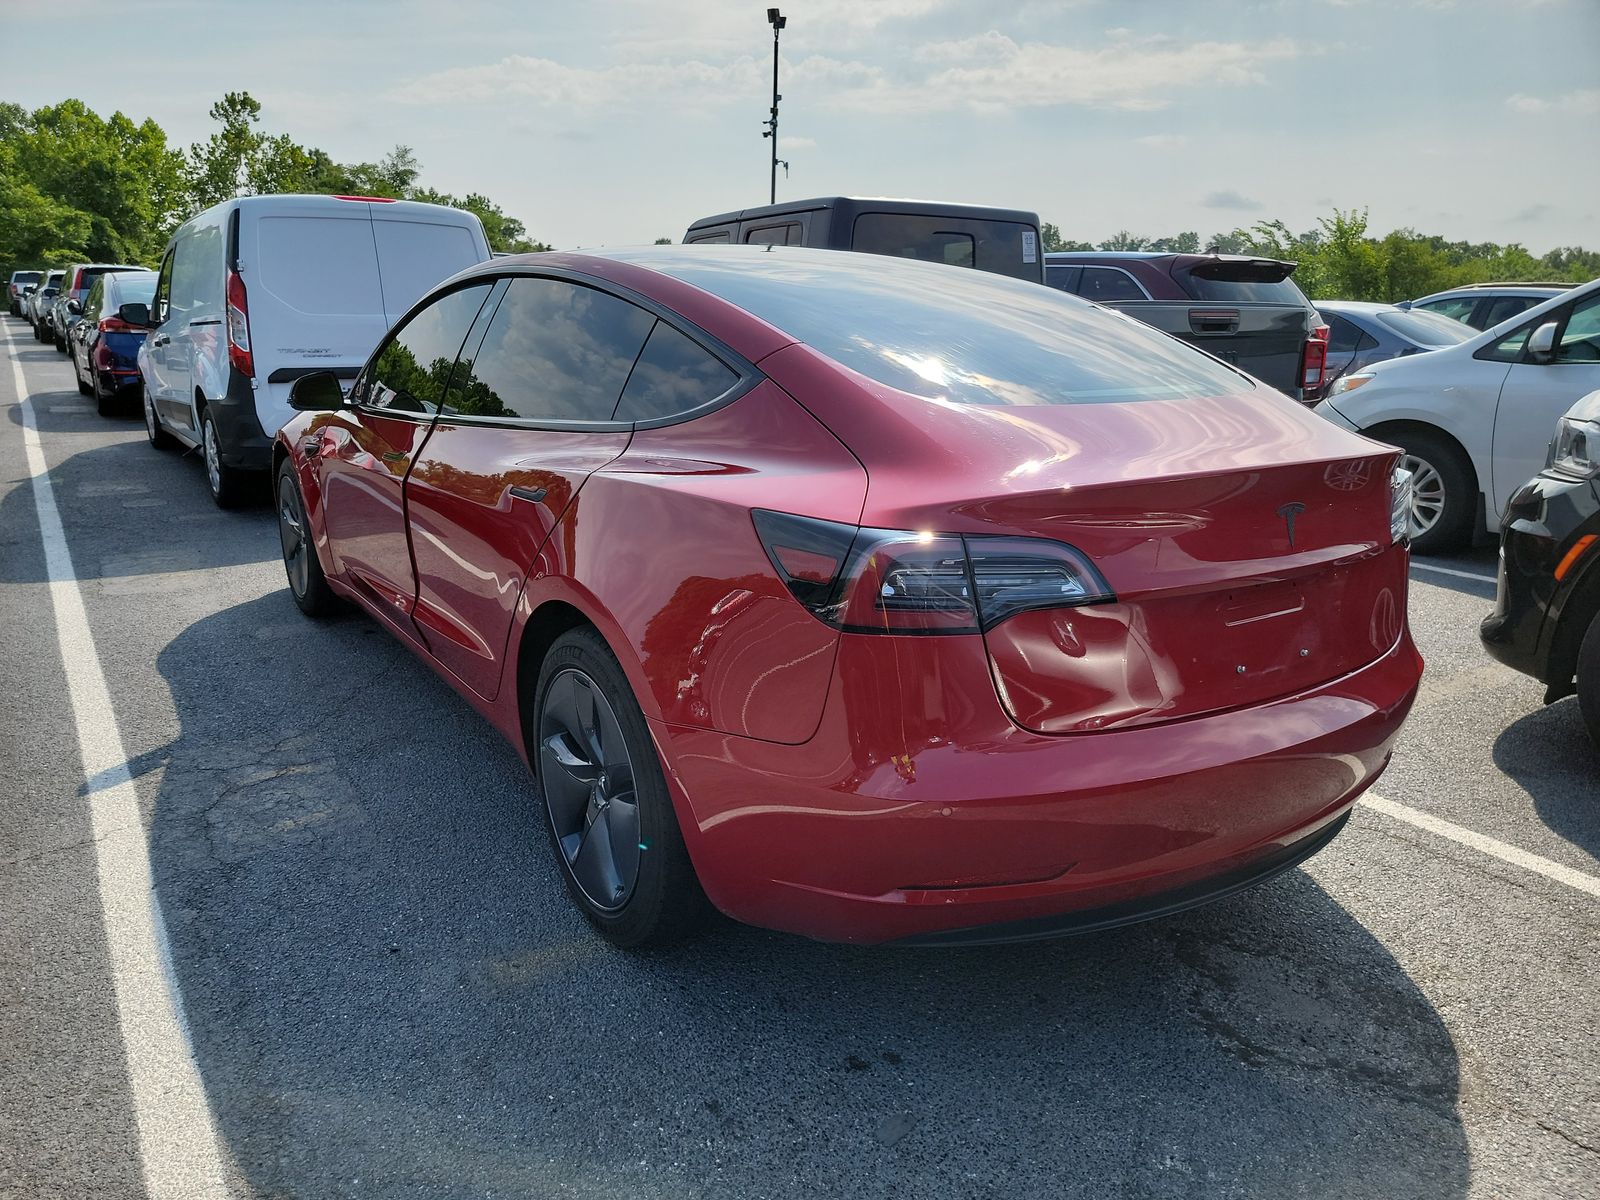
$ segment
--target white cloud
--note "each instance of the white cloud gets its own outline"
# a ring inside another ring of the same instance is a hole
[[[1544,97],[1521,93],[1514,94],[1506,99],[1506,105],[1514,111],[1533,114],[1551,111],[1587,115],[1600,113],[1600,89],[1577,89],[1549,97]]]
[[[1230,189],[1212,192],[1199,202],[1203,207],[1235,211],[1256,211],[1264,207],[1260,201],[1243,195],[1238,191]]]

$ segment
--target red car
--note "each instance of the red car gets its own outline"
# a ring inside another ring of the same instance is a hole
[[[689,930],[709,902],[738,920],[824,939],[942,943],[1016,940],[1113,925],[1177,910],[1269,877],[1325,846],[1386,762],[1417,689],[1422,663],[1407,630],[1406,480],[1396,450],[1343,431],[1245,376],[1127,317],[1030,282],[927,263],[796,247],[666,247],[497,259],[449,279],[398,323],[343,397],[331,373],[300,378],[273,459],[284,555],[293,597],[312,615],[352,599],[412,648],[509,738],[539,777],[556,858],[577,905],[618,945],[666,941]]]

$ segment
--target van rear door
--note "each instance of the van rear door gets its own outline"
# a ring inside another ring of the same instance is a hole
[[[248,297],[250,332],[257,385],[255,407],[269,438],[289,419],[288,392],[295,378],[314,370],[330,370],[352,379],[388,328],[368,204],[309,198],[301,201],[286,199],[242,210],[237,254]]]
[[[491,258],[488,244],[477,216],[463,211],[404,202],[383,203],[373,202],[369,206],[378,260],[384,312],[391,326],[431,289],[459,271]]]

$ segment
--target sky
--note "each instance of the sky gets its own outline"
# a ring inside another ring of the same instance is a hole
[[[1403,226],[1469,241],[1520,242],[1537,254],[1560,245],[1600,245],[1600,0],[788,0],[782,49],[779,200],[836,194],[905,196],[1033,209],[1068,237],[1097,242],[1122,229],[1153,237],[1194,229],[1201,237],[1274,217],[1301,231],[1334,209],[1368,208],[1375,233]],[[211,133],[207,107],[228,90],[247,90],[263,104],[263,127],[347,161],[376,160],[398,142],[415,149],[425,185],[455,193],[482,192],[558,248],[680,238],[694,218],[766,202],[772,41],[764,0],[248,0],[79,0],[65,24],[58,6],[0,0],[1,97],[33,107],[75,95],[100,112],[154,117],[181,146]],[[106,21],[89,54],[76,39]]]

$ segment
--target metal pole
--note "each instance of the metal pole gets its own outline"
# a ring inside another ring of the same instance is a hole
[[[778,104],[781,98],[778,91],[779,73],[779,42],[782,26],[778,21],[774,21],[773,95],[770,120],[771,152],[769,203],[775,204],[776,192],[776,174],[778,159]]]

